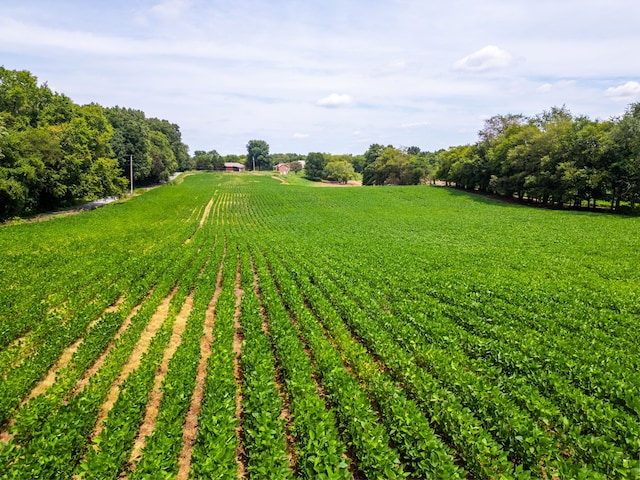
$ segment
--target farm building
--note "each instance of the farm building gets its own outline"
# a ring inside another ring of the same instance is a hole
[[[279,163],[273,167],[275,171],[276,171],[281,174],[288,174],[290,170],[290,168],[288,164],[284,163]]]
[[[241,172],[245,170],[245,165],[242,164],[237,162],[225,162],[224,165],[224,171],[239,172]]]

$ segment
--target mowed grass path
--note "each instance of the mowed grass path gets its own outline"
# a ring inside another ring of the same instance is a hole
[[[346,478],[501,478],[636,478],[640,473],[640,219],[602,214],[532,209],[440,187],[371,187],[315,188],[300,180],[284,183],[264,174],[196,174],[137,197],[90,212],[37,223],[0,227],[0,441],[0,468],[8,478],[141,477],[164,472],[167,477]]]

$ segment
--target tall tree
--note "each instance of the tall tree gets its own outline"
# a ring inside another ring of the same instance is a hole
[[[107,115],[114,129],[114,135],[111,142],[114,153],[124,172],[129,172],[130,154],[133,158],[134,185],[152,183],[150,178],[153,161],[150,152],[150,128],[144,113],[139,110],[124,108],[116,106],[106,109]]]
[[[172,149],[177,165],[176,169],[183,171],[188,170],[191,168],[187,145],[183,143],[179,126],[166,120],[162,120],[155,118],[150,118],[147,120],[151,130],[163,133],[169,141],[170,148]]]
[[[375,180],[374,180],[376,168],[375,169],[374,163],[377,159],[382,153],[384,149],[383,145],[377,144],[371,144],[367,151],[364,154],[364,162],[362,167],[363,181],[363,185],[375,185]]]
[[[327,158],[323,153],[317,152],[312,152],[307,155],[307,159],[305,165],[305,176],[310,180],[317,181],[323,179],[324,169],[327,163]]]
[[[613,162],[610,168],[613,192],[612,197],[616,208],[620,208],[620,201],[629,201],[632,208],[640,202],[640,102],[630,105],[625,113],[616,123],[611,132],[612,144],[612,158]]]
[[[161,131],[150,131],[150,147],[149,152],[152,159],[152,165],[149,177],[149,180],[154,183],[162,181],[167,181],[172,173],[176,171],[178,165],[175,156],[168,139]]]
[[[263,140],[250,140],[247,144],[247,160],[246,167],[250,170],[270,170],[272,166],[271,160],[269,156],[269,146],[267,142]]]
[[[328,162],[323,170],[323,177],[329,180],[345,183],[354,178],[355,178],[355,172],[351,163],[345,160],[336,159]]]

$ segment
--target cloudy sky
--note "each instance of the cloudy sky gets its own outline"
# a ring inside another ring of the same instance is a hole
[[[104,106],[124,105],[180,125],[184,142],[194,151],[215,149],[222,154],[244,152],[248,139],[266,139],[273,152],[363,153],[372,142],[431,150],[474,142],[485,119],[497,114],[520,113],[531,116],[564,104],[574,114],[602,120],[622,114],[630,103],[640,101],[640,1],[631,0],[301,0],[0,0],[0,64],[9,69],[27,70],[78,104],[96,102]]]

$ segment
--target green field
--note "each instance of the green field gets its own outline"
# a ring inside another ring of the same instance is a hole
[[[305,180],[283,183],[264,174],[197,174],[98,210],[32,223],[0,227],[0,474],[4,478],[510,478],[640,478],[640,218],[527,208],[435,186],[311,188]]]

